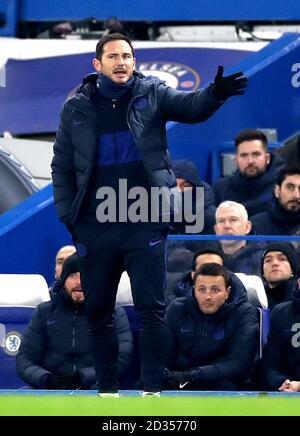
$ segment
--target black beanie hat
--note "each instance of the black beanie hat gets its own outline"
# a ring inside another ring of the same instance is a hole
[[[64,285],[65,281],[68,277],[70,274],[79,272],[80,270],[80,266],[79,257],[77,253],[74,253],[66,259],[63,264],[60,280],[61,280],[62,285]]]
[[[281,252],[286,256],[290,264],[292,271],[293,275],[297,276],[298,270],[298,264],[297,253],[295,249],[290,243],[286,242],[272,242],[267,245],[267,246],[265,250],[263,251],[261,259],[261,274],[263,277],[263,267],[264,259],[267,253],[270,252],[276,251]]]

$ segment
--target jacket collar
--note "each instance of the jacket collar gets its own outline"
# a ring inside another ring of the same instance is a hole
[[[99,77],[99,73],[91,73],[84,78],[82,84],[78,88],[75,95],[71,96],[68,101],[71,106],[75,109],[81,112],[88,113],[93,112],[93,107],[91,99],[92,95],[96,90],[96,84]],[[149,92],[153,85],[157,86],[164,83],[159,79],[154,78],[154,79],[149,80],[142,74],[138,72],[134,71],[133,73],[135,80],[132,92],[133,97],[142,96]]]

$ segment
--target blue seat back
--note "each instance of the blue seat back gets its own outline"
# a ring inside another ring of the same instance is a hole
[[[0,341],[1,345],[0,350],[0,389],[16,389],[25,385],[24,381],[19,377],[16,371],[16,356],[22,340],[22,336],[31,318],[35,308],[26,306],[0,306]]]
[[[262,355],[262,350],[264,345],[266,344],[269,330],[270,320],[270,310],[266,308],[261,308],[259,307],[257,308],[259,316],[260,337],[260,345],[259,356],[261,359]]]

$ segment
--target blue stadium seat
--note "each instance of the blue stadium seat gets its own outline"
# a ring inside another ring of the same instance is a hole
[[[16,364],[15,359],[22,340],[22,336],[31,318],[36,305],[44,301],[49,300],[48,286],[43,276],[35,274],[0,274],[0,389],[14,389],[22,387],[26,384],[20,379],[16,371]]]
[[[260,334],[259,332],[260,340],[260,345],[259,356],[261,359],[262,355],[262,351],[263,347],[267,341],[268,334],[269,330],[270,320],[270,309],[266,308],[257,307],[259,318]]]
[[[0,389],[14,389],[19,388],[25,385],[24,381],[19,377],[16,371],[16,366],[15,359],[21,342],[22,336],[31,318],[35,307],[21,306],[0,306],[0,341],[1,345],[0,350]]]

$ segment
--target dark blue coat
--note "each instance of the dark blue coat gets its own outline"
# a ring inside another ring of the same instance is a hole
[[[168,369],[176,371],[193,370],[197,375],[197,382],[194,388],[205,389],[212,389],[220,383],[225,381],[237,384],[241,383],[247,379],[253,367],[255,358],[258,348],[258,320],[256,310],[253,306],[246,302],[246,296],[240,297],[236,291],[232,290],[229,298],[217,313],[212,315],[206,315],[202,313],[195,298],[190,297],[175,299],[167,309],[166,321],[168,338],[167,365]]]
[[[297,235],[300,231],[300,213],[292,213],[287,211],[283,208],[274,196],[271,202],[267,211],[259,213],[251,217],[252,229],[255,234],[262,235]]]
[[[265,281],[264,280],[264,284],[267,297],[268,301],[268,308],[271,310],[278,304],[292,300],[294,295],[294,289],[296,284],[296,280],[295,278],[291,278],[291,279],[283,281],[276,286],[272,288],[271,289]]]
[[[271,154],[271,161],[265,173],[258,177],[250,178],[244,176],[240,174],[239,170],[236,170],[233,175],[227,176],[218,180],[213,183],[213,187],[215,194],[216,205],[218,205],[222,202],[228,200],[234,201],[242,204],[246,207],[249,216],[251,216],[267,209],[268,203],[271,199],[279,170],[284,166],[285,162],[281,157],[275,154]]]
[[[149,80],[139,73],[134,73],[136,79],[132,91],[132,97],[129,103],[127,121],[133,136],[151,185],[159,187],[174,187],[176,183],[175,175],[171,169],[171,162],[167,148],[166,122],[169,120],[187,123],[195,123],[206,120],[221,106],[221,102],[215,97],[213,84],[202,91],[192,92],[181,92],[167,86],[158,79]],[[62,109],[60,125],[54,146],[54,156],[52,162],[52,174],[55,204],[59,218],[71,229],[78,215],[89,185],[94,166],[98,144],[99,124],[91,100],[91,93],[99,74],[92,74],[86,78],[75,96],[67,100]]]
[[[270,328],[267,342],[263,349],[262,363],[261,368],[261,376],[265,389],[278,391],[278,389],[286,379],[293,381],[300,381],[300,293],[298,289],[294,293],[295,298],[291,301],[277,305],[272,311],[270,321]]]
[[[260,275],[261,269],[261,255],[264,248],[266,244],[263,242],[254,242],[248,241],[245,246],[240,249],[234,254],[223,254],[224,262],[224,266],[230,271],[238,273],[242,273],[252,275]]]
[[[84,305],[74,305],[61,287],[60,281],[56,283],[51,293],[50,291],[51,301],[39,304],[36,309],[24,335],[16,360],[18,374],[27,384],[40,389],[44,388],[44,381],[47,374],[64,375],[71,377],[77,375],[88,385],[82,386],[88,388],[96,382],[96,374],[93,367],[92,356],[90,352],[86,318],[84,314]],[[118,376],[122,377],[128,369],[131,361],[133,350],[133,340],[127,316],[123,308],[119,307],[115,312],[115,325],[119,343]]]
[[[195,200],[196,200],[195,189],[198,187],[204,188],[204,211],[203,209],[204,217],[204,224],[201,233],[206,234],[214,234],[215,214],[216,209],[215,204],[214,192],[212,188],[209,184],[204,181],[200,179],[198,169],[194,162],[186,159],[176,160],[172,162],[172,168],[175,174],[176,178],[182,178],[191,183],[193,191],[193,214],[195,215],[196,211],[196,207]],[[184,221],[180,223],[172,223],[173,233],[180,233],[184,234],[186,225],[190,225]]]

